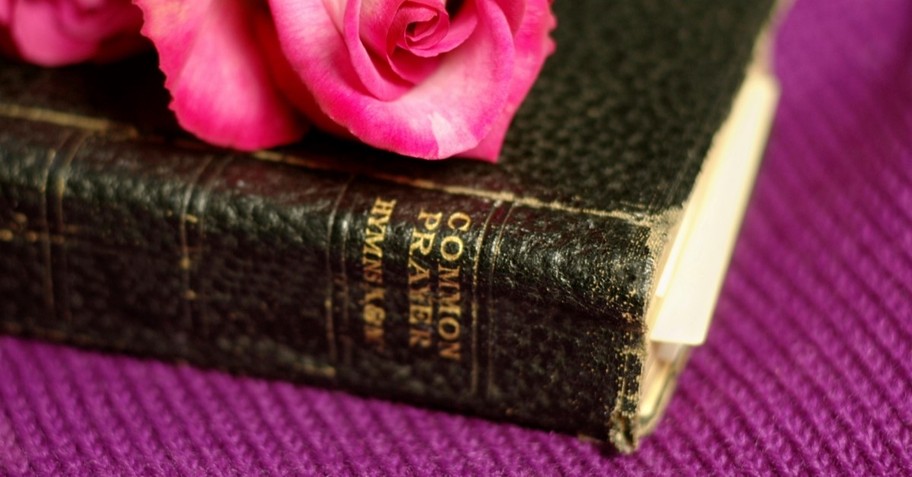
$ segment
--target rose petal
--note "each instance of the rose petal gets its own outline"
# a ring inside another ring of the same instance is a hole
[[[349,0],[324,0],[323,4],[325,8],[325,13],[330,19],[336,30],[340,33],[344,31],[344,19],[347,6]],[[364,0],[364,5],[369,2],[384,3],[386,4],[395,11],[396,5],[403,0],[394,0],[390,1],[386,0]]]
[[[261,40],[266,61],[277,86],[294,107],[305,113],[315,126],[330,133],[345,137],[350,137],[349,132],[327,117],[319,108],[315,100],[301,80],[297,73],[292,69],[282,51],[275,33],[275,28],[271,19],[256,22],[257,34]]]
[[[402,78],[413,85],[421,83],[425,80],[439,67],[440,59],[435,57],[429,58],[422,58],[400,48],[396,48],[393,52],[386,60],[392,70]]]
[[[77,38],[100,43],[104,39],[122,32],[138,34],[142,23],[142,15],[140,10],[127,0],[84,0],[80,2],[72,1],[55,2],[57,13],[55,17],[57,27],[70,38]]]
[[[360,12],[361,30],[361,39],[372,54],[383,57],[388,51],[389,32],[396,13],[405,0],[362,0]]]
[[[474,30],[476,28],[478,19],[474,0],[466,0],[455,17],[450,18],[447,34],[434,45],[426,48],[410,48],[409,51],[416,56],[425,57],[430,57],[437,56],[450,51],[463,43]]]
[[[399,10],[393,13],[393,18],[388,27],[386,45],[383,55],[391,68],[396,74],[413,85],[422,82],[439,67],[439,60],[431,55],[419,56],[411,52],[414,41],[425,42],[427,48],[431,48],[447,34],[449,27],[449,21],[443,0],[408,0],[403,2]],[[411,24],[423,22],[426,29],[417,36],[410,37],[408,29]]]
[[[449,28],[449,19],[445,9],[433,9],[419,2],[412,1],[403,6],[397,14],[391,32],[399,30],[396,34],[397,38],[397,46],[404,48],[419,48],[436,45],[446,34]],[[415,27],[412,31],[408,30],[413,23]]]
[[[349,0],[345,13],[343,28],[343,38],[348,51],[351,63],[365,89],[372,95],[382,100],[389,101],[394,100],[409,90],[413,86],[397,75],[383,59],[370,55],[361,38],[361,0]]]
[[[514,34],[526,23],[525,11],[529,2],[528,0],[493,0],[498,4],[506,16],[506,17]]]
[[[4,0],[0,6],[0,22],[10,25],[8,33],[1,42],[4,50],[17,53],[24,60],[47,66],[55,66],[93,59],[103,59],[126,55],[144,47],[144,43],[137,41],[141,20],[141,12],[127,0],[105,0],[100,4],[85,8],[78,2],[32,1],[14,2],[10,0]]]
[[[429,10],[436,10],[442,17],[447,15],[445,0],[406,0],[401,2],[381,0],[361,0],[359,36],[375,65],[381,69],[382,74],[389,75],[390,71],[410,85],[422,82],[438,67],[439,61],[435,59],[425,60],[451,50],[463,42],[474,30],[477,20],[473,0],[466,2],[455,22],[450,19],[443,37],[434,44],[421,48],[404,49],[397,48],[398,40],[404,37],[404,30],[408,25],[393,25],[401,10],[420,5]],[[377,95],[389,99],[397,97],[399,93],[392,93],[388,95]],[[387,65],[376,65],[380,61],[386,61]],[[359,76],[363,75],[364,71],[359,71]],[[383,91],[370,90],[375,93]]]
[[[0,26],[5,26],[9,24],[11,17],[12,4],[12,0],[0,0]]]
[[[91,58],[97,49],[97,38],[91,38],[87,40],[72,37],[59,27],[55,20],[58,8],[54,3],[41,1],[34,2],[17,2],[10,11],[10,34],[17,47],[20,56],[27,61],[46,66],[54,66],[87,60]]]
[[[183,128],[214,144],[248,150],[269,147],[294,141],[302,136],[307,127],[278,89],[257,36],[275,35],[271,28],[262,29],[262,24],[270,24],[269,12],[253,1],[185,0],[135,0],[145,14],[144,34],[152,40],[159,52],[161,69],[166,75],[166,85],[173,98],[171,106]]]
[[[381,101],[364,90],[349,57],[345,44],[333,27],[333,20],[322,0],[271,0],[279,38],[290,63],[308,86],[321,109],[334,121],[348,128],[354,136],[371,145],[416,157],[433,158],[449,157],[475,147],[486,136],[506,103],[513,66],[513,40],[509,25],[500,9],[485,2],[479,3],[479,26],[463,45],[448,54],[438,70],[425,81],[393,101]]]
[[[69,4],[70,3],[79,7],[80,9],[87,10],[100,8],[106,5],[109,5],[113,3],[112,0],[69,0]]]
[[[538,77],[545,60],[555,49],[555,44],[548,33],[556,27],[556,21],[550,7],[550,0],[527,0],[524,19],[515,37],[516,53],[514,71],[508,100],[506,106],[488,136],[484,138],[478,146],[459,155],[463,156],[495,161],[500,153],[507,130],[517,110]]]
[[[394,46],[405,48],[418,46],[413,43],[423,41],[436,43],[446,34],[449,24],[448,16],[443,4],[439,2],[409,0],[404,2],[396,13],[390,26],[390,30],[388,34],[387,47]],[[408,32],[409,27],[414,24],[422,28],[422,33]],[[435,36],[437,41],[433,40]]]

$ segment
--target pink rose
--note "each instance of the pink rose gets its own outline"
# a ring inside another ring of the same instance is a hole
[[[547,0],[270,0],[279,37],[289,62],[313,96],[313,101],[300,101],[308,115],[319,123],[334,122],[363,142],[411,156],[427,158],[440,158],[459,155],[496,161],[508,126],[554,45],[548,35],[555,23]]]
[[[128,55],[147,45],[138,32],[142,21],[141,12],[128,0],[0,0],[0,51],[26,61],[47,66],[55,66],[91,60],[111,60]]]
[[[270,12],[264,0],[135,0],[145,13],[144,32],[156,45],[173,99],[172,107],[183,127],[209,142],[241,149],[256,149],[288,143],[304,135],[305,117],[316,126],[339,135],[352,136],[370,145],[414,157],[440,158],[458,155],[495,161],[508,126],[554,45],[548,35],[555,22],[547,0],[269,0]]]
[[[166,86],[172,97],[171,107],[182,127],[209,143],[245,150],[252,150],[289,143],[301,138],[306,130],[307,122],[279,88],[278,78],[295,79],[281,52],[268,5],[262,0],[134,0],[144,13],[143,34],[151,39],[159,53],[161,70],[166,74]],[[303,88],[298,82],[292,87]]]

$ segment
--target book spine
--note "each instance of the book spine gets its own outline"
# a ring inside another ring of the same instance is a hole
[[[0,325],[5,332],[190,363],[266,377],[297,380],[613,441],[618,447],[630,446],[636,433],[636,406],[644,352],[643,309],[651,281],[649,225],[608,213],[571,209],[494,191],[459,190],[402,177],[395,179],[276,163],[220,151],[132,137],[129,131],[93,132],[79,127],[0,117],[0,272]]]

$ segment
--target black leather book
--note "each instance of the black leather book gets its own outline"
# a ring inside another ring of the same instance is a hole
[[[6,62],[0,72],[0,331],[268,377],[312,383],[610,441],[621,450],[631,450],[654,423],[690,347],[703,338],[775,103],[775,86],[753,58],[772,6],[770,1],[558,0],[557,49],[512,126],[499,164],[462,160],[428,162],[406,159],[312,132],[302,144],[282,150],[243,154],[202,145],[176,129],[154,56],[141,57],[118,64],[50,70]]]

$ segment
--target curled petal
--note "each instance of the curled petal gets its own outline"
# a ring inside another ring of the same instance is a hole
[[[412,0],[404,3],[393,18],[387,38],[387,48],[394,47],[409,49],[422,49],[436,45],[446,34],[449,28],[449,18],[444,5],[439,2]]]
[[[462,44],[474,31],[477,25],[477,14],[474,0],[466,0],[456,15],[449,18],[449,24],[446,33],[438,42],[422,47],[413,47],[409,48],[410,52],[417,56],[427,57],[436,56],[450,51]]]
[[[487,2],[478,2],[478,26],[462,45],[452,51],[443,58],[438,69],[424,81],[391,102],[378,99],[362,86],[344,41],[334,27],[332,15],[321,0],[271,0],[280,41],[291,65],[311,91],[318,106],[330,119],[348,129],[354,136],[371,145],[416,157],[431,158],[448,157],[476,147],[489,132],[505,106],[510,92],[514,53],[513,36],[508,22],[500,8]]]
[[[392,69],[403,78],[414,84],[424,81],[439,65],[439,56],[448,52],[462,44],[474,31],[477,25],[477,15],[474,5],[474,0],[468,0],[463,6],[455,19],[447,18],[445,22],[441,22],[434,25],[438,30],[434,32],[424,32],[419,42],[410,42],[407,37],[400,42],[399,38],[408,35],[399,35],[393,42],[388,39],[387,48],[387,58]],[[391,29],[391,36],[398,33],[396,26]],[[447,14],[444,8],[442,15]]]
[[[401,49],[396,49],[386,58],[390,68],[397,74],[412,85],[422,82],[430,76],[439,66],[440,62],[440,58],[423,58]]]
[[[477,19],[472,0],[463,10],[471,10],[459,16],[452,28],[444,0],[405,0],[400,3],[380,0],[349,0],[345,5],[341,31],[353,66],[365,89],[377,98],[387,101],[395,100],[415,85],[425,80],[439,65],[438,55],[449,51],[463,43],[474,30]],[[331,19],[341,6],[334,4],[328,9]]]
[[[371,55],[361,38],[361,20],[362,0],[349,0],[344,14],[342,35],[350,60],[349,60],[365,89],[372,95],[383,100],[394,100],[409,90],[411,86],[408,82],[404,81],[391,69],[386,61],[378,61],[376,54]]]
[[[412,85],[423,82],[431,73],[439,67],[440,55],[448,52],[462,44],[469,37],[476,27],[477,19],[473,0],[469,1],[461,10],[459,15],[452,17],[443,0],[405,0],[398,10],[383,11],[390,16],[385,23],[372,20],[378,14],[370,14],[368,10],[362,10],[362,19],[366,25],[362,30],[362,36],[377,56],[381,57],[398,76]],[[377,29],[379,24],[384,31],[365,35],[368,31]],[[386,34],[385,45],[379,38]]]
[[[498,4],[506,16],[507,20],[510,25],[511,30],[515,33],[527,22],[526,13],[527,4],[532,2],[528,0],[524,1],[514,0],[492,0]],[[549,8],[551,0],[549,0],[545,8]]]
[[[397,12],[404,1],[370,0],[361,0],[360,16],[361,28],[361,38],[372,54],[382,56],[386,54],[387,50],[388,37],[392,22]]]
[[[151,39],[159,53],[161,70],[166,74],[166,85],[173,98],[171,107],[183,127],[203,139],[214,144],[248,150],[269,147],[294,141],[304,134],[306,126],[278,88],[263,48],[275,43],[269,12],[253,0],[135,0],[145,14],[144,34]]]
[[[258,33],[264,42],[265,57],[277,86],[294,107],[305,113],[312,124],[325,131],[344,137],[350,137],[348,131],[337,124],[323,114],[313,97],[298,75],[290,66],[279,45],[271,19],[269,23],[257,22]]]
[[[556,26],[556,21],[550,7],[550,0],[528,0],[525,4],[525,11],[522,22],[515,36],[516,53],[513,76],[511,82],[509,95],[505,108],[494,124],[488,136],[483,139],[479,145],[463,154],[463,156],[495,161],[499,155],[509,126],[516,112],[540,73],[546,58],[554,51],[555,45],[549,34]]]

